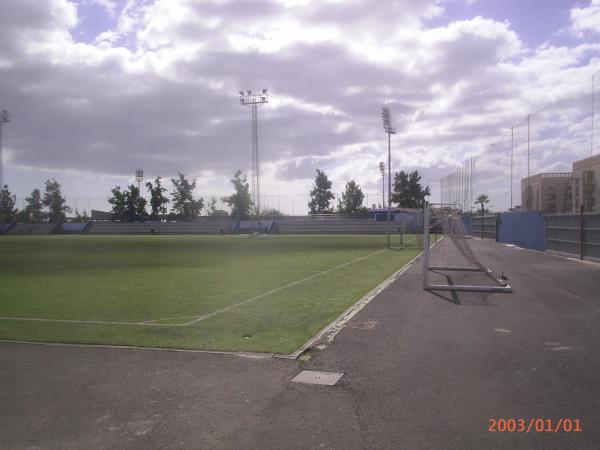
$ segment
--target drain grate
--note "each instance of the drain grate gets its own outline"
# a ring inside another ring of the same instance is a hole
[[[292,382],[309,384],[324,385],[328,385],[330,386],[335,385],[344,374],[343,372],[330,372],[316,371],[304,370],[291,380]]]

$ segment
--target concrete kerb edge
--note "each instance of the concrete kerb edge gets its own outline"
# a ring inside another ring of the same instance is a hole
[[[220,355],[237,356],[251,358],[271,358],[275,355],[272,353],[249,352],[239,351],[225,351],[211,350],[189,349],[162,347],[150,347],[134,346],[118,345],[96,344],[74,343],[48,342],[24,341],[0,339],[0,342],[6,343],[34,345],[65,347],[105,348],[111,349],[132,350],[164,351],[171,352],[194,353],[216,354]]]
[[[295,351],[289,355],[275,354],[272,357],[288,359],[296,359],[306,351],[314,346],[325,342],[330,343],[352,318],[381,293],[385,289],[408,270],[422,255],[421,252],[377,286],[361,298],[341,314],[329,324]]]

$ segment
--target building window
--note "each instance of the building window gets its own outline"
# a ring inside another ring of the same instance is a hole
[[[584,171],[582,179],[582,201],[586,212],[587,211],[593,211],[596,203],[595,198],[595,171]]]

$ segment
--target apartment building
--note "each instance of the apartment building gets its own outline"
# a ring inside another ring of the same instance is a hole
[[[574,190],[577,184],[573,182],[573,176],[571,172],[559,172],[555,173],[542,173],[521,179],[522,205],[524,211],[538,211],[549,214],[556,213],[569,213],[573,212],[575,203]]]
[[[577,161],[573,162],[572,169],[573,167],[574,189],[575,195],[574,212],[578,211],[582,204],[585,212],[600,212],[600,154]]]

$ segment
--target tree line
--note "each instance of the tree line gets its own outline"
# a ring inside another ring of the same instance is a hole
[[[61,185],[54,179],[45,181],[45,191],[43,197],[40,190],[36,188],[31,192],[30,196],[25,199],[26,203],[25,207],[20,210],[16,207],[16,196],[11,193],[7,185],[2,186],[0,190],[0,223],[11,223],[15,222],[32,223],[47,221],[52,222],[63,222],[66,218],[66,213],[71,212],[71,208],[66,205],[66,199],[62,196]],[[82,216],[78,211],[75,211],[76,219],[83,221],[89,220],[85,211]]]
[[[276,209],[256,211],[250,195],[247,177],[239,169],[231,180],[234,190],[233,194],[223,199],[229,207],[231,212],[218,209],[216,200],[213,196],[206,205],[203,198],[194,199],[193,194],[197,180],[190,180],[182,173],[170,180],[173,187],[169,198],[167,189],[163,186],[161,176],[145,183],[149,199],[144,198],[138,187],[132,184],[125,188],[115,185],[107,202],[111,205],[111,218],[116,221],[169,220],[193,220],[199,217],[203,209],[208,216],[219,217],[230,216],[237,219],[244,219],[252,217],[275,217],[283,215]],[[39,189],[34,189],[26,201],[26,205],[20,212],[16,207],[16,197],[10,193],[7,184],[0,191],[0,223],[25,222],[62,222],[66,220],[66,213],[71,212],[61,191],[61,186],[55,179],[46,181],[43,197]],[[323,170],[317,169],[314,184],[310,194],[309,208],[310,214],[322,214],[339,213],[368,216],[369,210],[362,205],[365,196],[359,185],[353,180],[348,181],[335,209],[332,204],[336,196],[331,192],[332,184]],[[429,187],[423,188],[420,183],[421,177],[416,170],[409,173],[402,171],[395,173],[391,200],[395,205],[407,208],[419,208],[424,205],[425,197],[430,195]],[[84,222],[90,219],[85,211],[81,214],[76,209],[74,221]]]
[[[352,179],[347,183],[335,210],[332,204],[335,197],[331,190],[332,184],[323,170],[317,169],[313,188],[310,193],[311,198],[308,205],[310,214],[329,214],[335,212],[349,214],[368,215],[368,208],[362,206],[364,194],[356,182]],[[425,203],[425,197],[430,195],[429,187],[423,188],[420,182],[421,178],[417,170],[408,173],[403,171],[395,173],[393,184],[393,190],[391,198],[392,203],[404,208],[422,208]]]
[[[198,218],[203,210],[210,216],[217,217],[225,217],[230,215],[228,211],[217,209],[217,201],[213,196],[205,206],[204,198],[194,199],[193,192],[197,185],[197,180],[190,180],[182,173],[178,173],[178,177],[170,179],[173,187],[168,198],[168,190],[163,186],[161,177],[157,177],[152,181],[147,182],[145,186],[149,195],[149,201],[142,197],[139,188],[132,184],[125,189],[117,186],[111,190],[111,197],[107,200],[112,207],[112,220],[124,221],[159,220],[193,220]],[[251,216],[252,205],[247,178],[241,171],[237,171],[231,181],[235,190],[234,194],[224,199],[231,210],[231,216],[238,218],[246,218]],[[172,204],[169,210],[168,204]],[[149,206],[150,212],[146,211]]]

